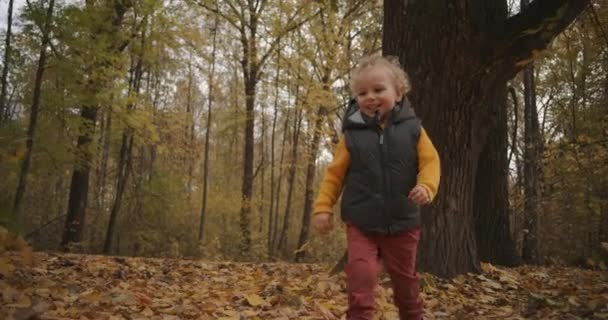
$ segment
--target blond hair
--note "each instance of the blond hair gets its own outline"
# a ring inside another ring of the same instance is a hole
[[[397,94],[404,97],[411,89],[409,78],[408,74],[402,69],[397,57],[393,56],[383,56],[376,54],[374,55],[367,56],[361,59],[358,64],[351,73],[351,79],[349,85],[351,92],[355,94],[354,86],[363,71],[372,67],[381,66],[386,68],[393,80]]]

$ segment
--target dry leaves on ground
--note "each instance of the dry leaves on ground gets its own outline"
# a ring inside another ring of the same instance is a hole
[[[343,274],[329,278],[326,266],[306,264],[272,263],[218,263],[190,260],[130,258],[87,255],[36,253],[28,254],[29,263],[24,263],[23,254],[8,252],[0,255],[0,319],[277,319],[343,319],[346,308],[345,284]],[[462,275],[450,280],[439,279],[427,274],[422,275],[423,293],[427,309],[426,319],[608,319],[608,276],[605,272],[566,268],[525,267],[509,269],[483,264],[483,273]],[[392,292],[389,282],[383,274],[377,293],[378,313],[380,319],[398,319],[396,311],[391,302]]]

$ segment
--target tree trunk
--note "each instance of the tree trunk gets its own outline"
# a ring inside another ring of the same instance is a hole
[[[112,240],[114,239],[114,235],[117,222],[118,214],[120,210],[125,189],[131,170],[133,140],[133,132],[131,128],[126,128],[123,133],[118,165],[117,172],[117,180],[116,193],[110,216],[105,239],[103,251],[103,254],[111,254],[112,248]]]
[[[21,164],[18,186],[16,192],[13,210],[14,216],[21,217],[22,201],[26,188],[26,181],[32,157],[32,152],[34,143],[34,139],[40,103],[42,84],[47,56],[47,48],[50,41],[49,33],[53,17],[54,4],[54,0],[50,0],[46,15],[45,23],[42,32],[41,44],[38,63],[35,80],[32,105],[30,112],[30,119],[28,127],[26,142],[25,158]],[[0,107],[3,106],[5,91],[5,75],[3,70],[2,96],[0,99]],[[9,15],[12,14],[12,0],[9,2]],[[10,19],[9,21],[9,30],[7,34],[7,40],[10,36]],[[11,45],[8,39],[6,45]],[[6,56],[5,63],[7,63]]]
[[[413,89],[410,98],[427,131],[437,148],[442,161],[442,183],[435,203],[422,211],[423,235],[420,246],[419,263],[424,270],[438,275],[450,277],[462,273],[479,270],[473,209],[473,197],[479,157],[489,132],[488,117],[496,111],[493,99],[509,80],[533,59],[532,50],[541,50],[581,12],[589,1],[573,0],[537,0],[520,13],[507,19],[493,13],[506,11],[506,1],[467,0],[463,1],[420,1],[386,0],[384,4],[383,54],[396,55],[411,77]]]
[[[79,158],[73,170],[68,205],[68,211],[64,227],[61,243],[61,248],[68,251],[70,243],[80,242],[82,240],[88,196],[89,181],[92,158],[92,155],[89,149],[94,135],[96,125],[98,106],[94,105],[84,105],[81,109],[80,117],[82,118],[84,125],[77,140],[76,148]],[[107,20],[110,24],[112,28],[103,27],[101,32],[107,32],[113,35],[119,32],[125,13],[134,3],[126,1],[115,4],[111,6],[110,15]],[[108,45],[107,50],[107,56],[119,55],[126,47],[129,42],[117,42]],[[86,89],[91,95],[95,95],[97,90],[106,86],[106,83],[95,83],[90,79]],[[107,66],[107,61],[100,59],[100,61],[94,61],[89,68],[90,73],[97,72]],[[94,2],[86,2],[87,8],[93,9]],[[111,79],[98,80],[110,83]],[[100,19],[100,23],[107,23],[106,20]],[[95,42],[95,33],[91,40]]]
[[[312,206],[314,192],[313,191],[313,186],[316,170],[316,162],[319,145],[322,134],[322,127],[327,112],[325,107],[320,106],[315,116],[315,119],[313,127],[313,135],[308,155],[306,158],[306,173],[304,199],[304,207],[302,217],[300,234],[298,239],[297,250],[295,257],[295,261],[298,262],[304,258],[305,254],[303,247],[308,240]],[[323,79],[326,84],[329,79],[329,75]],[[329,91],[329,85],[325,84],[324,87],[325,90]]]
[[[476,179],[474,199],[474,211],[476,222],[476,236],[479,260],[509,267],[520,265],[521,260],[517,253],[511,233],[508,192],[508,177],[507,116],[506,95],[507,91],[506,86],[497,97],[495,102],[498,106],[495,115],[492,119],[492,128],[487,142],[480,156],[479,165]]]
[[[97,177],[97,207],[98,214],[102,214],[104,210],[105,203],[106,199],[106,182],[108,167],[109,151],[111,143],[112,121],[112,113],[108,111],[106,116],[105,114],[105,121],[103,121],[101,128],[101,135],[100,139],[101,149],[101,157]]]
[[[116,192],[113,206],[111,212],[103,249],[104,254],[111,254],[113,241],[118,217],[122,204],[122,201],[126,187],[132,168],[132,160],[134,137],[134,129],[128,126],[123,131],[122,141],[117,168],[117,177]],[[133,69],[131,80],[129,84],[128,96],[132,95],[135,97],[139,96],[143,74],[144,51],[146,47],[147,16],[143,18],[143,29],[141,32],[139,55],[133,59],[137,61]],[[127,104],[127,112],[132,112],[136,107],[134,103]]]
[[[91,154],[87,149],[92,141],[97,113],[97,107],[91,106],[83,106],[80,115],[87,125],[83,129],[77,140],[76,149],[82,152],[81,157],[75,165],[72,175],[68,205],[68,211],[65,223],[61,242],[61,246],[64,251],[69,250],[69,243],[79,243],[82,239],[85,220],[85,212],[88,198],[89,178],[91,163]]]
[[[277,249],[280,251],[285,249],[289,230],[292,202],[293,191],[295,184],[295,177],[297,168],[296,164],[297,160],[297,153],[299,142],[300,131],[302,120],[302,111],[296,111],[294,119],[294,125],[292,143],[291,156],[288,171],[288,175],[287,180],[288,186],[285,209],[283,217],[283,221],[281,230],[277,244]],[[298,103],[296,98],[295,106]]]
[[[251,245],[250,223],[251,217],[251,199],[253,191],[253,167],[254,125],[255,121],[254,116],[255,97],[254,99],[256,85],[255,80],[250,80],[245,83],[246,99],[245,141],[244,148],[243,170],[242,187],[241,193],[242,197],[240,216],[241,244],[241,254],[245,254],[249,252]]]
[[[280,189],[275,187],[275,143],[276,129],[278,114],[278,106],[279,86],[280,72],[281,50],[279,49],[277,53],[276,70],[274,93],[273,114],[271,134],[270,151],[270,193],[268,230],[268,254],[272,257],[274,245],[275,227],[277,222],[274,216],[275,198],[275,189],[278,193]]]
[[[263,214],[264,210],[265,196],[265,187],[266,183],[265,179],[266,175],[266,165],[267,157],[265,148],[266,136],[266,117],[265,104],[263,104],[261,112],[261,138],[259,143],[260,147],[260,162],[258,168],[259,168],[260,176],[259,182],[260,186],[260,194],[258,204],[257,212],[259,217],[258,224],[258,234],[262,234],[263,230],[264,218]]]
[[[12,22],[13,6],[14,0],[9,0],[8,4],[7,19],[7,28],[5,38],[5,45],[1,83],[0,94],[0,126],[4,121],[9,119],[9,109],[6,102],[6,98],[8,85],[8,73],[10,65],[11,46],[12,28]],[[48,29],[43,31],[45,34],[43,38],[46,36],[48,39]],[[46,45],[44,46],[45,50],[46,50]]]
[[[272,245],[272,249],[270,253],[272,255],[274,252],[278,242],[279,213],[282,186],[285,163],[285,157],[286,143],[288,139],[288,125],[290,117],[290,110],[287,110],[285,117],[283,129],[283,136],[279,161],[279,175],[278,177],[276,197],[274,210],[272,214],[275,222],[273,226],[271,241]]]
[[[536,98],[534,72],[534,67],[532,63],[523,71],[524,95],[524,121],[525,125],[524,144],[524,210],[526,231],[524,235],[524,239],[522,253],[522,257],[526,263],[530,264],[539,263],[538,246],[538,241],[540,201],[539,192],[540,140],[539,123],[536,102]],[[528,0],[521,0],[521,6],[525,8],[528,4]]]
[[[202,189],[202,202],[200,220],[198,238],[199,243],[203,242],[207,202],[208,178],[209,151],[210,145],[213,98],[214,93],[213,89],[215,78],[216,46],[217,30],[219,26],[219,22],[216,14],[212,31],[212,47],[211,60],[209,64],[208,93],[207,106],[208,104],[205,139],[204,148],[203,166]]]

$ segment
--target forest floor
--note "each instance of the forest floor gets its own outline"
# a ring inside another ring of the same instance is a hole
[[[195,260],[161,259],[47,253],[37,252],[24,254],[6,252],[0,255],[0,319],[288,319],[343,319],[347,303],[343,273],[332,277],[327,274],[328,266],[312,264],[207,262]],[[511,269],[482,264],[483,273],[461,275],[449,281],[422,274],[423,291],[426,307],[426,319],[608,319],[608,272],[563,267],[522,267]],[[391,301],[390,283],[383,274],[377,293],[379,319],[399,319]]]

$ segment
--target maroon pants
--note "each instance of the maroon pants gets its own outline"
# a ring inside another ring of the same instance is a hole
[[[417,246],[420,238],[420,229],[409,230],[393,235],[373,235],[365,234],[353,225],[347,224],[347,233],[348,259],[346,270],[349,305],[346,318],[350,320],[359,319],[373,319],[375,309],[374,290],[377,283],[378,274],[380,270],[379,255],[383,261],[385,268],[391,277],[394,294],[394,303],[399,308],[400,319],[405,320],[422,319],[423,309],[423,304],[419,294],[419,279],[415,271]]]

